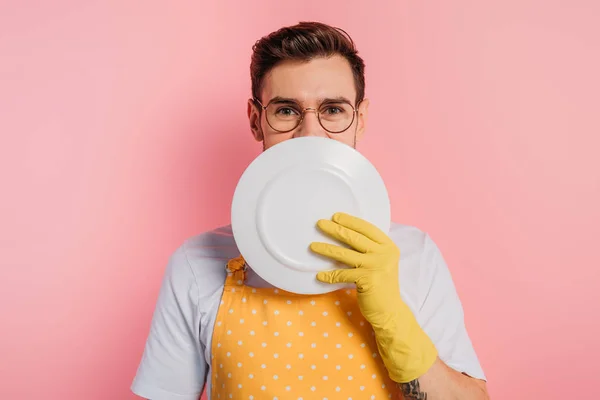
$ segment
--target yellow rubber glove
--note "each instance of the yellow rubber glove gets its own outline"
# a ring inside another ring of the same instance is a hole
[[[326,283],[355,283],[357,288],[357,297],[360,309],[364,317],[373,327],[379,351],[392,381],[402,383],[409,382],[422,376],[436,361],[438,353],[431,340],[418,324],[410,309],[400,297],[399,270],[400,251],[393,241],[383,232],[375,226],[361,219],[342,213],[336,213],[331,220],[319,220],[317,226],[326,234],[350,246],[350,249],[325,243],[312,242],[310,248],[314,252],[340,262],[352,268],[318,272],[317,279]]]

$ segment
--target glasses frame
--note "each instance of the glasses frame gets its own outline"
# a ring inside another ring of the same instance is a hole
[[[353,110],[351,123],[344,130],[338,131],[332,131],[326,128],[323,124],[320,118],[319,110],[311,107],[303,108],[299,119],[296,125],[291,129],[283,131],[277,129],[272,126],[265,112],[265,118],[268,124],[271,128],[277,132],[282,133],[286,133],[290,132],[299,127],[302,123],[306,112],[315,112],[319,123],[323,129],[330,133],[335,134],[339,134],[344,132],[348,130],[352,125],[358,112],[358,108],[361,102],[360,102],[354,106],[350,103],[346,101],[340,101],[340,103],[344,103],[349,105]],[[271,105],[272,101],[270,101],[265,107],[262,103],[258,98],[253,98],[253,100],[264,112]]]

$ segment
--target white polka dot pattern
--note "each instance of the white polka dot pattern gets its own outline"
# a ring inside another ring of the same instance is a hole
[[[249,288],[243,285],[243,271],[235,271],[227,280],[213,335],[213,369],[211,398],[216,399],[352,399],[378,399],[397,398],[397,386],[389,379],[381,358],[377,356],[377,347],[370,325],[366,323],[358,308],[355,291],[343,290],[315,296],[305,296],[289,293],[282,290]]]

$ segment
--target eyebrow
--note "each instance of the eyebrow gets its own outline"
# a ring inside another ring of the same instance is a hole
[[[291,103],[300,104],[302,103],[296,99],[292,98],[288,98],[279,96],[275,96],[266,103],[283,104],[287,104]],[[331,98],[317,98],[319,104],[326,103],[335,103],[344,102],[349,104],[353,104],[346,97],[342,96],[339,96]]]

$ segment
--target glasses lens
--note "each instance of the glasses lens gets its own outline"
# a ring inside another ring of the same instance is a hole
[[[266,117],[269,124],[274,130],[285,132],[295,129],[298,125],[301,119],[302,111],[299,106],[291,104],[281,104],[271,103],[266,110]]]
[[[339,133],[345,131],[352,125],[354,118],[354,110],[350,104],[341,102],[339,103],[335,103],[323,104],[319,109],[319,118],[323,128],[332,133]]]
[[[337,103],[327,103],[320,106],[318,111],[319,115],[319,120],[324,129],[332,133],[340,133],[346,130],[352,125],[354,118],[354,110],[350,104],[342,102]],[[296,128],[299,124],[302,118],[302,108],[298,105],[290,103],[288,104],[281,104],[273,103],[266,107],[266,117],[269,124],[274,130],[282,132],[287,132]]]

